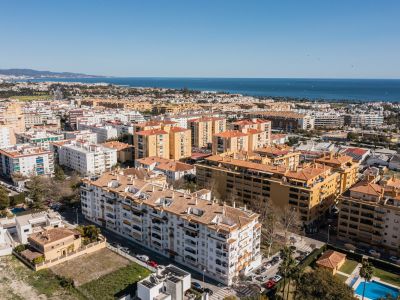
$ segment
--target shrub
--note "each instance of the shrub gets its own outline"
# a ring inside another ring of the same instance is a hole
[[[14,250],[15,252],[20,253],[28,248],[27,247],[25,244],[21,244],[19,245],[14,248]]]
[[[45,261],[45,260],[44,256],[40,256],[35,258],[31,261],[36,265],[37,264],[39,264]]]
[[[57,276],[57,280],[58,279],[61,286],[65,288],[69,288],[74,287],[74,282],[72,278],[61,276]]]

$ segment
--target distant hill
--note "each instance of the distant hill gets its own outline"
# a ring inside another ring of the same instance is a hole
[[[45,78],[43,77],[50,78],[91,78],[102,77],[104,76],[90,75],[80,73],[64,72],[60,72],[42,71],[30,69],[0,69],[0,76],[20,78]]]

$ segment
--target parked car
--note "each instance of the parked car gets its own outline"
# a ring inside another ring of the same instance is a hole
[[[275,275],[271,280],[275,282],[275,283],[279,282],[282,278],[283,277],[279,275]]]
[[[199,291],[203,291],[203,289],[201,285],[199,284],[201,283],[196,282],[192,282],[192,288],[194,288],[194,289]]]
[[[212,296],[213,295],[213,291],[212,290],[208,288],[204,288],[203,290],[204,292],[209,294],[209,296]]]
[[[151,261],[151,260],[147,262],[148,265],[155,268],[159,265],[154,261]]]
[[[373,249],[370,249],[368,252],[369,254],[375,257],[380,257],[380,253]]]
[[[260,275],[262,276],[257,276],[256,279],[257,280],[261,282],[265,282],[268,278],[268,276],[264,275]]]
[[[398,257],[394,256],[390,256],[389,260],[395,263],[399,263],[400,259]]]
[[[272,264],[271,263],[267,263],[265,266],[266,270],[270,269],[272,266]]]
[[[145,255],[136,255],[136,259],[137,258],[142,261],[144,262],[148,262],[149,261],[149,257]]]
[[[268,289],[272,289],[276,284],[277,283],[272,280],[270,280],[265,283],[265,287]]]

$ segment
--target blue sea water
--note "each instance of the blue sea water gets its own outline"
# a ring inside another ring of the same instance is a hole
[[[365,291],[364,296],[369,299],[376,300],[377,300],[388,295],[390,295],[395,299],[397,298],[396,297],[400,295],[399,291],[400,290],[379,282],[373,281],[369,281],[371,282],[361,282],[358,286],[355,291],[356,294],[361,296],[363,292],[364,285],[365,283]]]
[[[400,79],[311,79],[257,78],[192,78],[144,77],[125,77],[123,78],[113,77],[107,78],[95,78],[39,79],[31,81],[54,81],[77,82],[96,83],[100,82],[135,87],[154,87],[180,89],[185,88],[204,91],[220,91],[232,93],[237,93],[254,96],[277,97],[304,98],[314,100],[338,100],[361,101],[385,101],[400,102]]]

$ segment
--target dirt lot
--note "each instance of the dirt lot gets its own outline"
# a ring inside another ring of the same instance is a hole
[[[46,270],[34,272],[24,265],[13,256],[0,257],[0,299],[9,300],[21,300],[23,299],[30,300],[34,299],[43,300],[49,299],[54,300],[64,300],[81,299],[80,295],[73,290],[66,290],[60,287],[59,282],[55,279],[53,274]]]
[[[51,268],[54,273],[66,277],[73,278],[76,286],[84,284],[123,267],[129,264],[130,261],[106,248],[90,254],[81,256],[72,260],[55,266]]]

